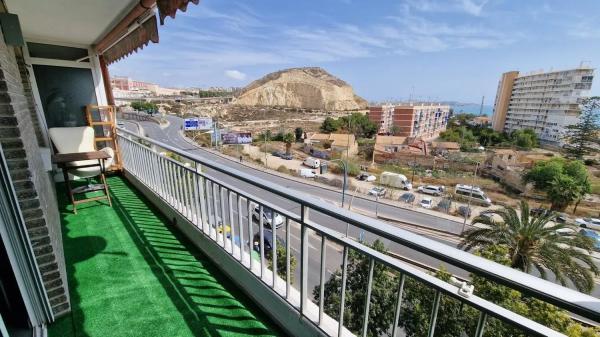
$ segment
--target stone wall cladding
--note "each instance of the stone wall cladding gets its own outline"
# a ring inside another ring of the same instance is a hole
[[[29,236],[43,281],[55,316],[60,316],[70,311],[68,288],[64,258],[60,220],[54,184],[49,173],[45,171],[39,146],[47,146],[41,130],[40,122],[34,107],[27,69],[22,57],[14,48],[6,45],[0,31],[0,143],[7,161]]]

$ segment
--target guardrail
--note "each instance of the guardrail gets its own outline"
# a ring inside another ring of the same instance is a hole
[[[146,121],[150,121],[156,123],[160,125],[161,123],[159,119],[155,117],[144,114],[146,113],[139,112],[133,113],[135,112],[123,112],[119,111],[118,113],[117,111],[117,118],[120,119],[127,120]]]
[[[197,156],[148,138],[142,137],[123,129],[119,129],[118,140],[123,154],[124,168],[196,226],[202,234],[213,240],[270,288],[288,302],[299,313],[330,335],[345,335],[350,333],[343,327],[349,250],[353,250],[370,260],[362,328],[362,334],[366,335],[368,325],[374,264],[386,265],[398,274],[398,287],[392,336],[396,336],[405,281],[407,277],[426,285],[435,291],[429,323],[429,337],[434,335],[441,296],[448,296],[478,310],[480,314],[475,336],[484,335],[487,317],[493,317],[519,328],[529,335],[540,336],[563,336],[553,330],[473,295],[466,297],[459,294],[458,288],[401,261],[373,249],[315,221],[314,215],[321,214],[344,222],[504,285],[553,304],[597,322],[600,310],[600,300],[595,298],[490,261],[374,219],[327,204],[321,200],[213,162],[208,162]],[[336,324],[337,333],[331,329],[331,318],[324,311],[325,263],[328,243],[341,247],[342,263],[340,305]],[[233,179],[247,183],[293,205],[289,207],[281,207],[239,187],[234,183],[226,182],[204,172],[206,167]],[[313,304],[309,297],[308,281],[309,273],[308,254],[309,248],[318,250],[320,263],[318,304]],[[290,260],[292,255],[290,234],[296,227],[300,233],[300,279],[299,290],[292,286]],[[277,245],[284,246],[285,262],[283,266],[278,266]],[[182,160],[176,161],[160,153],[161,149],[177,154]],[[309,240],[316,240],[309,233],[319,239],[321,250],[309,245]],[[265,246],[265,234],[272,235],[270,251]],[[280,243],[277,235],[279,231],[285,234]],[[255,225],[253,212],[258,218]],[[258,257],[253,259],[253,250]]]

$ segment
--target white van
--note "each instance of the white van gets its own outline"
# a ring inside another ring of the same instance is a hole
[[[407,177],[401,174],[390,172],[383,172],[380,177],[380,181],[382,185],[387,185],[393,187],[400,188],[406,190],[411,190],[412,186],[411,182],[407,178]]]
[[[316,174],[313,170],[304,168],[300,169],[300,176],[304,178],[316,178]]]
[[[468,201],[485,206],[491,206],[492,202],[490,198],[488,198],[481,188],[476,186],[457,184],[455,188],[455,196],[459,199]]]
[[[320,164],[320,160],[312,157],[307,157],[303,162],[304,165],[314,169],[319,168],[321,163]]]

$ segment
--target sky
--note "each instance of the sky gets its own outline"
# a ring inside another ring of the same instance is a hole
[[[504,72],[514,70],[524,72],[575,68],[582,63],[600,68],[600,0],[529,0],[525,1],[511,0],[361,0],[254,0],[250,1],[204,0],[197,6],[190,4],[186,13],[179,12],[175,20],[167,18],[164,25],[159,27],[160,43],[151,45],[110,67],[112,76],[126,76],[170,87],[244,86],[270,72],[293,67],[318,66],[349,83],[358,95],[370,101],[418,99],[423,100],[470,102],[479,103],[483,95],[487,104],[493,104],[499,77]],[[591,94],[600,95],[600,78],[595,78]]]

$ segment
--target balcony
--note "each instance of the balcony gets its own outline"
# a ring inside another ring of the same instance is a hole
[[[49,337],[102,336],[130,336],[133,331],[143,332],[143,336],[188,336],[249,335],[272,336],[283,335],[274,323],[246,296],[199,250],[177,230],[164,215],[123,178],[118,175],[108,178],[114,207],[108,207],[104,201],[83,204],[78,207],[78,214],[73,214],[63,189],[59,189],[65,254],[72,307],[72,313],[61,318],[49,327]]]
[[[325,204],[320,200],[252,176],[144,137],[121,130],[118,139],[123,156],[124,174],[109,179],[116,206],[85,209],[79,219],[65,212],[67,263],[74,262],[69,270],[73,283],[75,315],[58,323],[53,332],[73,326],[107,329],[118,328],[124,316],[143,327],[144,318],[162,328],[182,327],[192,332],[213,328],[219,331],[249,331],[253,334],[278,334],[275,324],[288,335],[311,335],[348,336],[372,334],[371,327],[378,319],[369,307],[383,300],[373,289],[373,274],[382,268],[389,274],[395,291],[388,326],[384,331],[391,336],[398,336],[405,327],[401,324],[410,309],[402,296],[416,287],[427,290],[421,302],[429,312],[422,322],[431,337],[437,335],[435,322],[454,318],[440,316],[440,308],[451,302],[479,313],[465,330],[476,336],[484,336],[488,324],[501,322],[531,336],[563,336],[557,332],[474,295],[461,295],[459,287],[443,281],[419,268],[370,247],[364,243],[380,238],[387,245],[402,245],[426,256],[508,286],[588,318],[595,316],[597,300],[590,297],[364,216]],[[352,274],[349,266],[355,253],[367,261],[362,290],[347,286]],[[116,277],[101,285],[96,283],[99,274],[114,275],[102,267],[117,265],[129,259],[137,261],[134,269],[128,262],[123,268],[129,277]],[[359,296],[362,305],[359,317],[348,318],[348,301]],[[152,290],[131,286],[130,279],[155,279]],[[323,296],[330,280],[338,280],[335,301]],[[100,244],[74,244],[70,240],[79,237],[100,237]],[[116,291],[128,300],[121,305],[110,297],[112,283],[116,285],[123,283]],[[106,219],[114,219],[121,229],[118,234],[105,230]],[[109,313],[112,307],[119,311],[132,308],[114,317]],[[268,245],[264,237],[274,237],[276,245]],[[234,308],[240,312],[221,311],[223,308]],[[357,240],[359,232],[366,241]],[[139,304],[150,299],[157,302]],[[154,330],[140,327],[144,332]],[[127,240],[129,247],[121,247]],[[166,316],[168,324],[161,323]]]

